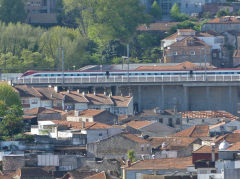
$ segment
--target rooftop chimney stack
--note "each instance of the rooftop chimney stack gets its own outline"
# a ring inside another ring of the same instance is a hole
[[[211,145],[212,150],[211,154],[212,162],[215,162],[215,144],[213,142]]]
[[[58,87],[59,86],[54,86],[54,90],[57,94],[59,92]]]
[[[83,90],[82,94],[85,98],[85,92]]]
[[[81,90],[77,89],[77,93],[80,93],[80,91]]]
[[[70,93],[70,90],[68,88],[67,93]]]

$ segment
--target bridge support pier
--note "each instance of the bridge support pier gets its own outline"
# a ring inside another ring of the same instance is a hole
[[[208,86],[206,86],[206,110],[209,110],[210,108],[209,99],[209,95],[210,87]]]
[[[138,110],[139,112],[142,111],[142,103],[141,105],[142,101],[142,91],[141,86],[138,86],[137,90],[138,88],[138,101],[137,99],[138,105]]]
[[[161,88],[161,109],[164,110],[165,108],[165,102],[164,98],[165,96],[165,92],[164,85],[162,85]]]
[[[119,87],[117,86],[115,86],[115,94],[113,95],[118,96],[119,94]]]
[[[185,86],[184,87],[184,98],[183,109],[184,111],[188,111],[189,109],[189,88]]]

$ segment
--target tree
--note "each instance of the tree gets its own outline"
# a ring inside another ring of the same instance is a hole
[[[228,13],[224,10],[219,10],[216,15],[218,17],[226,16],[227,14]]]
[[[160,20],[162,17],[162,11],[156,0],[155,0],[152,5],[150,10],[150,14],[156,19]]]
[[[172,18],[177,21],[183,21],[189,18],[188,17],[188,16],[182,13],[181,12],[179,7],[177,3],[175,3],[172,7],[170,11],[171,18]]]
[[[19,22],[24,22],[24,21],[26,17],[25,9],[24,8],[24,4],[22,0],[0,0],[0,19],[5,22],[7,23],[12,22],[14,23]]]
[[[2,101],[9,107],[13,105],[17,105],[21,106],[21,104],[19,96],[17,93],[18,92],[15,92],[13,88],[5,83],[0,83],[0,101]]]
[[[128,154],[127,152],[128,156],[128,158],[131,162],[135,162],[136,160],[134,150],[128,150]]]
[[[6,115],[7,107],[6,103],[4,101],[0,101],[0,117],[2,117]]]

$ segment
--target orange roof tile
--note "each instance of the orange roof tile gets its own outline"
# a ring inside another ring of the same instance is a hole
[[[24,114],[36,114],[34,115],[39,114],[46,114],[61,113],[65,111],[62,111],[58,110],[52,109],[54,108],[49,109],[42,107],[37,107],[39,108],[35,108],[28,110],[24,111]]]
[[[84,124],[81,122],[64,121],[62,121],[52,120],[53,123],[60,125],[62,125],[70,127],[72,129],[100,129],[111,128],[112,126],[105,124],[97,122],[85,122]]]
[[[150,121],[145,121],[147,120],[143,121],[131,121],[127,123],[126,122],[126,126],[129,126],[136,129],[140,129],[147,126],[152,124],[154,122]]]
[[[227,150],[232,151],[239,151],[240,149],[240,142],[235,142],[237,143],[233,143],[228,149],[227,147]]]
[[[85,97],[89,102],[90,104],[95,105],[113,105],[113,102],[110,97],[103,94],[86,94]]]
[[[123,167],[127,170],[158,170],[181,169],[187,169],[187,167],[192,165],[192,157],[186,157],[182,158],[167,158],[161,159],[143,160],[132,163],[133,164],[129,167],[127,166]]]
[[[152,146],[153,147],[155,148],[160,146],[162,149],[170,149],[168,150],[179,148],[186,147],[188,146],[197,140],[197,138],[189,137],[153,137],[146,139],[151,142]],[[163,148],[162,147],[162,143],[163,144],[166,146]]]
[[[114,104],[114,106],[121,107],[128,107],[129,104],[132,98],[131,96],[112,96],[111,98]]]
[[[201,46],[202,48],[202,46],[209,47],[209,45],[205,43],[205,42],[201,40],[196,37],[188,36],[186,36],[186,37],[178,41],[177,41],[170,45],[170,47],[189,47],[189,46],[193,47],[197,47]]]
[[[229,24],[233,23],[236,24],[240,23],[240,20],[238,18],[231,16],[224,16],[222,17],[218,17],[214,19],[209,20],[207,23],[212,24]]]
[[[240,58],[240,50],[235,50],[233,54],[233,57],[236,58]]]
[[[208,137],[209,135],[209,126],[207,125],[195,125],[197,126],[193,126],[189,128],[179,132],[171,136],[180,137]]]
[[[61,92],[62,95],[65,95],[65,103],[89,103],[89,101],[80,93],[74,91],[70,91],[68,92]]]
[[[217,137],[214,142],[216,143],[220,143],[224,140],[231,144],[238,142],[240,142],[240,133],[231,133],[227,134],[220,136]]]
[[[14,87],[17,92],[19,93],[20,97],[32,97],[43,98],[43,95],[37,91],[34,87],[25,85],[18,85]]]
[[[238,119],[238,117],[231,114],[231,113],[224,111],[183,111],[185,112],[181,112],[182,116],[182,118],[193,118],[191,119],[196,118],[221,118],[234,119]]]
[[[197,150],[192,152],[193,153],[211,153],[212,151],[212,147],[210,146],[205,145],[203,146],[202,146],[198,149]],[[218,147],[215,147],[215,153],[218,153]]]
[[[137,135],[132,134],[128,134],[124,133],[126,134],[120,134],[123,136],[130,140],[131,140],[138,143],[148,143],[150,142],[140,137],[135,136]]]
[[[104,171],[99,173],[98,173],[91,176],[89,176],[83,179],[107,179],[107,177]]]

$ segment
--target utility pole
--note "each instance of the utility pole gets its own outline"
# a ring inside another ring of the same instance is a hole
[[[62,51],[62,85],[64,85],[64,49],[65,48],[61,47]]]
[[[129,42],[127,45],[127,52],[128,66],[128,83],[129,81]]]

